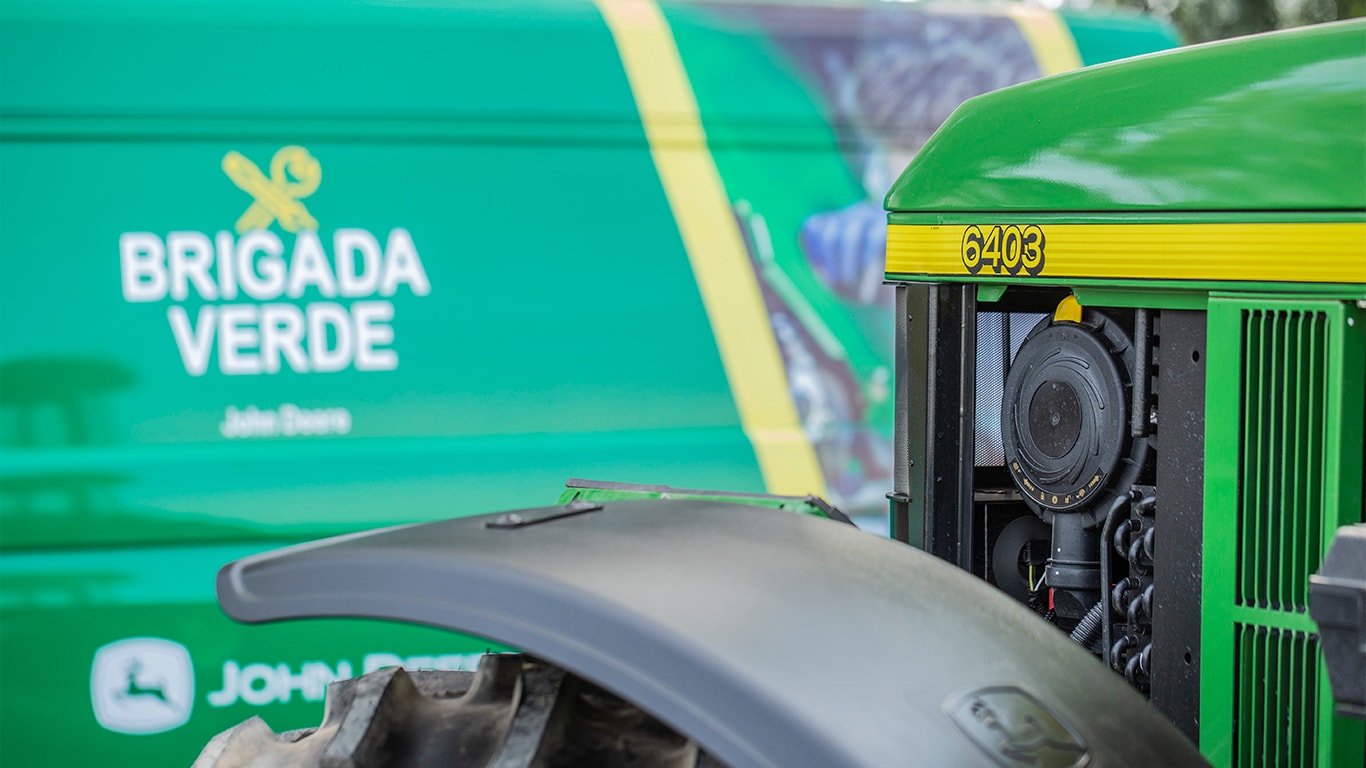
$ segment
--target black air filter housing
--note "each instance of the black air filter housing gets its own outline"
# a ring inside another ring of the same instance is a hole
[[[1033,329],[1022,344],[1006,378],[1001,419],[1006,466],[1027,503],[1046,521],[1052,523],[1057,513],[1085,513],[1087,526],[1098,524],[1114,488],[1124,489],[1136,480],[1149,452],[1148,439],[1130,437],[1129,396],[1133,386],[1134,352],[1127,333],[1118,324],[1099,312],[1087,309],[1079,322],[1046,318]]]

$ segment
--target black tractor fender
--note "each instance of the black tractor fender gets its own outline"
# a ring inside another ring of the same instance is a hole
[[[759,507],[704,501],[632,500],[541,508],[390,528],[301,545],[232,562],[218,574],[218,598],[229,615],[247,623],[306,617],[378,618],[449,628],[513,646],[614,692],[692,739],[729,766],[1202,765],[1198,751],[1147,702],[1054,627],[985,582],[918,550],[833,521]]]

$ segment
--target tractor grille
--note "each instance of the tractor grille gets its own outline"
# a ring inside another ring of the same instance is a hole
[[[1241,495],[1238,506],[1239,558],[1237,594],[1240,605],[1302,612],[1307,610],[1307,579],[1323,557],[1325,406],[1328,398],[1326,368],[1328,345],[1328,319],[1326,313],[1294,310],[1250,310],[1243,313],[1243,409]]]
[[[1237,625],[1235,653],[1237,675],[1236,694],[1237,705],[1234,736],[1234,766],[1250,768],[1316,766],[1315,746],[1319,651],[1317,638],[1309,634],[1250,625]]]
[[[1366,315],[1351,302],[1309,297],[1211,297],[1208,310],[1203,577],[1200,740],[1215,766],[1322,766],[1361,768],[1361,724],[1335,716],[1315,624],[1308,614],[1308,579],[1321,565],[1328,541],[1339,526],[1361,521],[1364,416],[1362,394],[1366,381]]]

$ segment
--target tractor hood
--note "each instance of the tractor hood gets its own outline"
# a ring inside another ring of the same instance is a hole
[[[989,585],[920,551],[834,521],[744,505],[693,501],[643,500],[551,507],[393,528],[325,540],[236,561],[219,572],[218,597],[236,620],[260,622],[299,617],[368,617],[418,623],[471,633],[525,650],[615,692],[663,720],[729,766],[1082,765],[1197,765],[1203,762],[1195,748],[1137,694],[1054,628]]]
[[[887,195],[886,208],[895,212],[1286,212],[1361,213],[1366,207],[1366,21],[1357,20],[1204,45],[1092,67],[993,92],[965,102],[926,145]]]

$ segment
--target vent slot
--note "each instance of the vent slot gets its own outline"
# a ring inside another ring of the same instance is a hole
[[[1326,313],[1294,310],[1247,310],[1243,312],[1242,350],[1244,363],[1242,379],[1241,490],[1238,506],[1238,597],[1240,605],[1303,612],[1307,609],[1307,578],[1322,558],[1324,499],[1325,404],[1328,396],[1327,358],[1329,321]]]
[[[1250,768],[1265,766],[1288,768],[1316,765],[1317,719],[1319,649],[1317,637],[1309,634],[1241,624],[1236,626],[1237,683],[1233,765]]]

